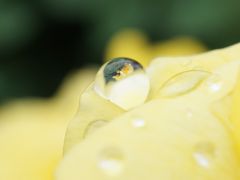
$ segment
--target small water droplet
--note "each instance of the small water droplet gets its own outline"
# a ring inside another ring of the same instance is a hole
[[[132,126],[136,128],[141,128],[145,127],[145,120],[140,118],[137,118],[132,121]]]
[[[205,168],[209,168],[211,164],[211,163],[213,160],[215,153],[215,148],[213,144],[208,142],[200,142],[202,143],[198,143],[194,148],[194,151],[193,156],[195,159],[198,165],[199,165]]]
[[[200,84],[209,76],[209,73],[205,71],[191,70],[189,71],[187,71],[181,72],[173,76],[166,81],[163,85],[159,91],[159,95],[162,97],[167,97],[169,98],[178,96],[185,95],[197,89]]]
[[[122,151],[120,151],[120,149],[110,147],[112,148],[107,148],[102,151],[101,152],[99,157],[98,166],[106,175],[112,176],[116,176],[120,174],[123,170],[124,166],[124,156]]]
[[[216,92],[220,90],[222,86],[222,84],[220,76],[216,74],[212,75],[206,82],[206,86],[207,85],[209,91],[212,92]]]

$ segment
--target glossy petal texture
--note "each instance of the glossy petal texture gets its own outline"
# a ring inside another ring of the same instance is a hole
[[[201,99],[194,99],[196,105],[192,107],[193,99],[180,98],[172,100],[154,100],[115,119],[110,123],[93,134],[85,141],[76,145],[64,158],[58,169],[56,176],[58,180],[74,179],[87,179],[91,180],[96,179],[142,179],[204,179],[235,179],[239,178],[237,173],[239,169],[239,163],[233,139],[222,123],[208,111]],[[106,158],[107,164],[99,167],[101,152],[107,148],[113,148],[122,153],[121,158],[110,155]],[[132,126],[132,120],[137,117],[145,120],[145,127],[141,128],[136,128]],[[214,152],[206,150],[198,149],[199,144],[203,144],[214,146]],[[190,109],[192,113],[192,117],[187,113]]]
[[[150,79],[151,91],[148,100],[142,105],[130,110],[119,112],[119,114],[109,116],[109,122],[90,135],[82,142],[75,140],[75,143],[64,157],[57,170],[56,177],[58,180],[77,179],[101,180],[110,179],[143,179],[218,179],[223,180],[227,179],[236,180],[240,178],[239,137],[239,118],[238,114],[239,100],[239,89],[240,45],[236,45],[228,48],[190,57],[170,58],[158,58],[153,61],[147,69],[147,73]],[[88,107],[100,97],[90,96],[95,99],[90,103],[86,102],[84,107]],[[108,113],[112,112],[113,107],[107,105],[104,113]],[[78,119],[84,114],[79,111]],[[76,128],[80,121],[75,123]]]
[[[114,104],[98,95],[94,90],[92,85],[90,85],[86,91],[82,94],[80,102],[80,107],[77,114],[74,119],[70,122],[66,133],[64,147],[64,151],[65,153],[75,144],[79,142],[84,138],[87,131],[88,126],[92,123],[99,120],[109,121],[111,120],[125,111]]]

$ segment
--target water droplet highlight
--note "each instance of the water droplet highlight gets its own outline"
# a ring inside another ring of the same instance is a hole
[[[98,164],[98,166],[106,175],[111,176],[116,176],[120,174],[123,170],[124,166],[124,156],[122,151],[120,151],[120,149],[110,147],[112,148],[107,148],[103,150],[100,154]]]
[[[200,166],[205,168],[209,168],[213,160],[215,153],[215,148],[213,144],[208,142],[203,142],[199,143],[194,147],[194,151],[193,156],[195,159],[198,165],[200,165]]]
[[[216,92],[220,90],[222,86],[222,84],[220,76],[216,74],[212,75],[206,82],[206,86],[207,85],[209,91],[212,92]]]
[[[135,118],[137,119],[132,120],[132,126],[136,128],[141,128],[145,127],[145,120],[140,118]]]

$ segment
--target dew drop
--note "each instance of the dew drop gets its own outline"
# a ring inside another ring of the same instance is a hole
[[[95,79],[93,87],[94,91],[103,98],[110,101],[124,110],[128,110],[140,105],[146,101],[150,90],[150,81],[142,65],[138,62],[132,59],[128,58],[124,58],[118,57],[120,58],[115,58],[103,65],[98,72]]]
[[[213,75],[207,80],[205,84],[207,85],[209,91],[214,93],[215,92],[219,91],[221,89],[222,85],[221,79],[219,75],[215,74]]]
[[[106,175],[111,176],[116,176],[120,174],[123,170],[124,166],[124,156],[122,151],[119,150],[121,149],[115,148],[107,148],[103,150],[102,150],[100,154],[98,162],[98,166]]]
[[[208,142],[200,142],[202,143],[198,143],[194,148],[194,151],[193,156],[195,159],[198,165],[202,166],[200,167],[209,168],[211,164],[211,163],[213,160],[215,153],[215,148],[213,144]]]
[[[140,118],[135,118],[137,119],[132,120],[132,126],[136,128],[141,128],[145,127],[146,123],[145,125],[145,120]]]

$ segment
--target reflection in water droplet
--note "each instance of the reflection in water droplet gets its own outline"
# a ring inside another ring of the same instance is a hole
[[[100,154],[98,162],[98,167],[106,174],[110,176],[114,176],[119,175],[122,171],[124,167],[123,165],[124,157],[123,153],[117,148],[105,148]]]
[[[108,121],[102,120],[98,120],[94,121],[90,123],[89,124],[86,129],[84,135],[84,137],[86,137],[94,132],[98,129],[104,126],[108,123]]]
[[[136,128],[141,128],[145,126],[145,120],[144,119],[136,118],[138,119],[134,119],[132,122],[132,126]]]
[[[195,159],[198,165],[199,165],[205,168],[209,168],[211,164],[211,163],[213,160],[215,153],[215,148],[213,144],[208,142],[200,142],[202,143],[198,143],[194,148],[194,152],[193,156]]]
[[[206,84],[208,88],[210,91],[211,92],[216,92],[220,90],[222,86],[222,84],[220,76],[216,74],[212,75],[206,82]]]
[[[103,65],[98,72],[95,79],[93,87],[96,93],[101,96],[101,97],[110,101],[124,110],[128,110],[133,108],[145,102],[148,96],[150,89],[150,81],[142,65],[136,61],[132,59],[119,57],[120,58],[115,58]]]

